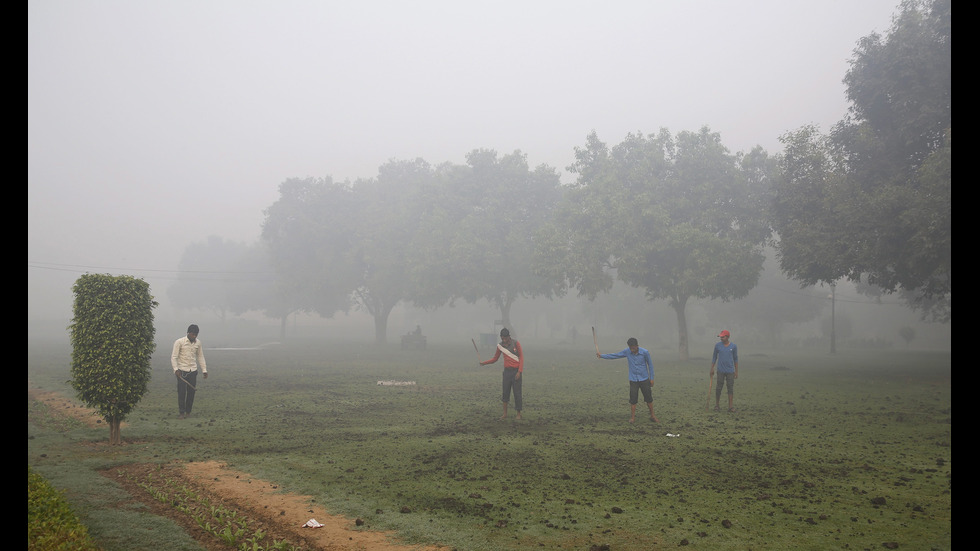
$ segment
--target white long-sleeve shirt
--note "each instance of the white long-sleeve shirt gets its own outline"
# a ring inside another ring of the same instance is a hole
[[[185,336],[176,340],[173,347],[171,362],[174,372],[178,371],[193,372],[200,368],[203,373],[207,373],[205,358],[203,352],[203,347],[199,338],[192,342]]]

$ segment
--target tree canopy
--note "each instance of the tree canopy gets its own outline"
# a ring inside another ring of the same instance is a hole
[[[899,292],[914,307],[933,319],[948,322],[951,317],[951,11],[950,0],[906,0],[885,37],[874,33],[860,40],[844,80],[851,105],[848,116],[836,125],[828,137],[810,125],[784,135],[783,177],[777,184],[772,223],[778,233],[781,267],[804,285],[848,279],[865,281],[888,292]]]
[[[464,164],[446,163],[433,167],[421,159],[386,162],[374,178],[335,183],[331,178],[290,178],[281,184],[279,199],[265,211],[262,240],[277,273],[272,296],[244,302],[227,286],[201,298],[186,288],[174,291],[188,305],[239,309],[262,304],[267,313],[282,316],[301,308],[327,317],[356,307],[374,317],[376,342],[385,343],[389,313],[402,300],[424,308],[485,300],[499,309],[502,322],[511,329],[510,308],[520,298],[561,296],[572,289],[592,301],[619,281],[643,290],[649,300],[664,300],[676,312],[681,357],[688,357],[686,307],[690,299],[743,299],[759,280],[766,245],[775,244],[781,270],[803,287],[849,279],[877,292],[898,293],[926,316],[948,322],[951,314],[951,10],[949,0],[905,0],[885,36],[873,33],[858,42],[844,80],[850,113],[826,135],[810,124],[780,136],[785,151],[771,157],[762,147],[732,154],[712,130],[630,134],[610,148],[591,132],[569,168],[577,181],[564,186],[553,168],[543,165],[532,169],[521,151],[501,156],[491,149],[472,149]],[[247,266],[261,261],[261,254],[243,254]],[[216,261],[227,251],[219,250],[203,260]]]
[[[539,228],[549,220],[559,197],[560,180],[554,169],[544,165],[531,170],[524,154],[518,151],[500,157],[494,150],[479,149],[469,152],[466,165],[445,165],[440,168],[436,186],[427,191],[421,214],[422,224],[417,233],[409,263],[416,290],[414,301],[417,305],[432,308],[461,299],[471,303],[484,299],[500,309],[502,323],[512,330],[510,308],[521,297],[551,296],[555,289],[550,281],[532,272],[531,267],[536,246],[534,240]]]
[[[180,308],[210,310],[218,314],[219,318],[224,319],[227,313],[235,310],[232,283],[240,277],[236,271],[236,265],[247,251],[247,246],[243,243],[223,239],[217,236],[209,236],[205,241],[193,243],[187,246],[181,256],[178,266],[179,273],[177,282],[168,289],[168,294],[174,305]]]
[[[262,238],[269,246],[274,267],[286,292],[299,297],[307,309],[328,318],[338,311],[348,312],[352,305],[352,291],[357,285],[356,276],[346,261],[348,253],[353,246],[352,233],[347,230],[355,219],[353,192],[349,183],[338,183],[328,178],[288,179],[279,186],[280,198],[265,211]]]
[[[729,300],[745,296],[758,280],[764,258],[761,249],[769,236],[766,206],[774,164],[760,147],[747,154],[731,154],[716,134],[706,127],[697,132],[684,131],[673,136],[665,129],[654,135],[630,134],[611,150],[593,133],[588,136],[585,148],[576,148],[576,162],[571,168],[580,177],[567,191],[555,220],[542,232],[535,270],[555,282],[577,289],[579,294],[591,298],[611,288],[613,277],[645,290],[649,300],[666,300],[677,314],[680,357],[688,358],[687,303],[691,297]]]
[[[294,287],[284,283],[275,270],[268,243],[261,240],[249,245],[222,239],[216,236],[209,236],[205,242],[192,243],[184,251],[178,265],[180,270],[177,281],[168,289],[168,293],[175,306],[182,308],[214,311],[223,320],[228,313],[237,314],[253,311],[260,311],[267,317],[280,320],[280,338],[284,339],[287,318],[291,313],[309,309]]]
[[[333,182],[332,178],[314,179],[289,179],[280,186],[280,198],[267,211],[262,236],[269,245],[273,260],[287,296],[302,297],[312,310],[326,317],[355,308],[365,309],[375,320],[376,342],[386,343],[388,317],[394,306],[410,295],[411,283],[406,274],[407,256],[419,223],[417,203],[421,197],[420,190],[431,180],[432,168],[421,159],[411,161],[392,161],[382,166],[376,178],[359,180],[353,184]]]

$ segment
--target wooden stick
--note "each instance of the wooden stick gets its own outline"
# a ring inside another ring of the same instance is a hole
[[[599,349],[598,349],[596,333],[594,326],[593,325],[592,330],[596,354],[599,355]]]
[[[186,384],[192,389],[196,391],[196,387],[195,386],[190,384],[183,376],[178,375],[178,378]]]
[[[711,374],[709,372],[709,380],[708,393],[706,401],[706,410],[707,412],[710,408],[710,401],[711,393],[713,378]]]
[[[471,342],[472,342],[478,358],[478,362],[482,363],[482,360],[480,356],[479,351],[474,339],[471,338]]]

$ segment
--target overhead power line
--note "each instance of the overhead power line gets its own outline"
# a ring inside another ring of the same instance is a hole
[[[267,271],[241,271],[177,270],[165,270],[145,268],[124,268],[104,266],[35,262],[29,261],[28,268],[79,273],[84,273],[96,271],[100,272],[123,273],[131,274],[136,273],[171,274],[167,276],[153,276],[159,278],[177,280],[175,279],[202,281],[219,281],[220,279],[203,277],[195,278],[181,277],[188,274],[223,276],[240,280],[254,279],[259,280],[269,280],[276,276],[275,272]]]

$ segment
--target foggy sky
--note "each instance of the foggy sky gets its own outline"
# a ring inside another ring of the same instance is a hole
[[[277,199],[279,183],[290,177],[331,176],[336,180],[371,178],[387,160],[421,158],[431,163],[463,163],[468,150],[490,147],[502,155],[521,149],[533,167],[544,163],[563,171],[592,129],[611,146],[631,132],[656,133],[662,126],[675,133],[708,125],[734,153],[760,144],[773,154],[780,149],[777,136],[811,122],[826,131],[847,113],[842,81],[858,39],[888,29],[899,0],[631,1],[613,0],[388,1],[80,0],[30,0],[28,8],[28,320],[71,317],[71,285],[83,272],[129,274],[145,278],[163,303],[183,248],[210,235],[251,243],[258,237],[264,209]]]

